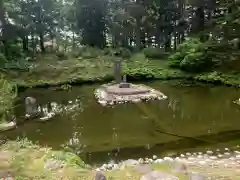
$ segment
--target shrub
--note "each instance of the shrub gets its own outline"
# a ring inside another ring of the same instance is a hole
[[[5,64],[7,61],[7,60],[4,54],[0,53],[0,68],[5,68]]]
[[[192,53],[185,56],[185,57],[180,63],[180,68],[187,71],[192,72],[198,72],[204,70],[204,69],[208,62],[207,63],[207,59],[204,53],[202,52],[195,52],[197,53]]]
[[[64,52],[60,51],[56,53],[56,57],[57,56],[59,60],[66,60],[67,58],[67,56]]]
[[[152,58],[155,59],[153,58],[159,59],[164,58],[166,54],[164,50],[160,48],[150,47],[146,48],[143,50],[143,51],[146,57],[148,58]]]
[[[102,54],[101,50],[98,48],[86,46],[84,46],[80,48],[79,51],[78,55],[81,57],[88,59],[95,58]]]
[[[131,51],[129,49],[125,48],[120,48],[120,56],[124,58],[130,58],[131,56]]]
[[[169,63],[168,63],[170,67],[177,68],[181,67],[180,66],[181,61],[183,60],[186,54],[178,52],[175,53],[170,56],[169,57],[168,59]]]
[[[186,71],[192,72],[196,72],[204,70],[210,62],[208,56],[207,58],[207,53],[205,49],[205,44],[201,42],[197,39],[195,38],[191,38],[178,46],[177,51],[177,52],[172,55],[168,57],[169,65],[170,67],[179,68]]]

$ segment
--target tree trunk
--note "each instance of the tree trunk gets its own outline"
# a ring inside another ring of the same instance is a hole
[[[22,46],[24,51],[27,52],[28,50],[28,36],[23,36],[22,39]]]
[[[42,33],[39,34],[40,42],[40,47],[42,52],[44,53],[45,51],[44,42],[44,38]]]
[[[72,38],[72,49],[75,50],[75,33],[73,31]]]
[[[141,43],[141,38],[140,23],[140,18],[137,18],[136,21],[136,51],[140,51]]]
[[[171,50],[171,35],[168,35],[167,39],[165,43],[165,51],[168,52]]]

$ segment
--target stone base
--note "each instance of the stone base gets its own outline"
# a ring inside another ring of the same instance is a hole
[[[119,84],[109,84],[103,85],[99,88],[95,90],[95,96],[100,104],[104,106],[106,105],[110,105],[126,103],[132,102],[135,103],[143,101],[156,100],[163,100],[167,98],[164,94],[159,91],[156,90],[144,85],[139,85],[127,83],[129,85],[124,87],[119,86]]]

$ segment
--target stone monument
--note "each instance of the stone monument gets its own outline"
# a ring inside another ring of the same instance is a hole
[[[118,57],[114,64],[114,70],[115,82],[113,83],[103,85],[99,88],[95,90],[95,96],[98,101],[101,105],[110,105],[122,103],[133,102],[139,102],[145,100],[145,101],[152,100],[162,100],[167,98],[164,94],[156,90],[142,84],[136,84],[128,83],[127,80],[127,75],[121,76],[122,72],[121,71],[121,62],[119,58]]]

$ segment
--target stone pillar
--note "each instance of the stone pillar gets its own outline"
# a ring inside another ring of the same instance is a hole
[[[118,82],[118,85],[121,81],[121,63],[120,59],[117,59],[115,62],[115,70],[114,68],[115,80],[117,84]]]

